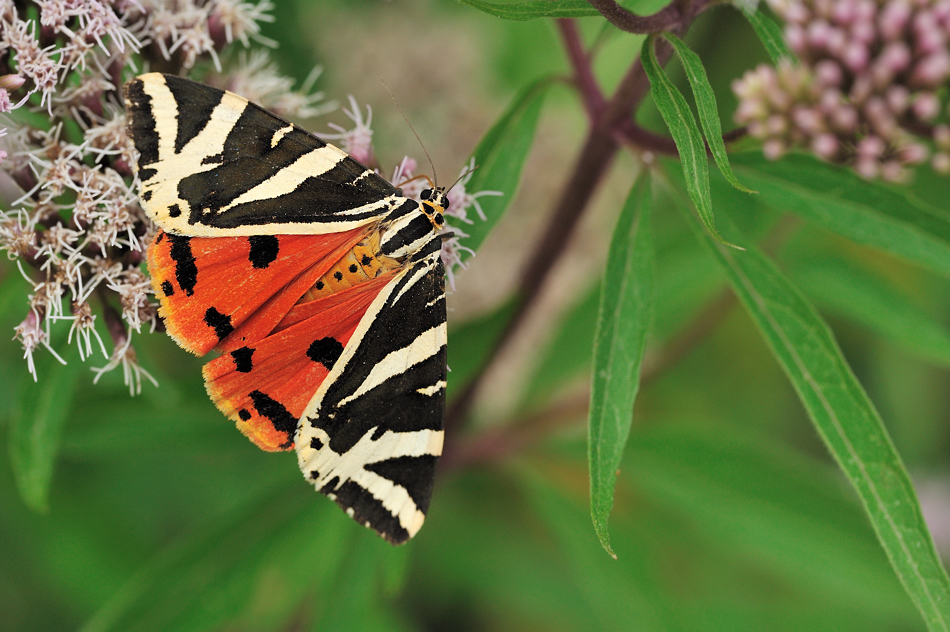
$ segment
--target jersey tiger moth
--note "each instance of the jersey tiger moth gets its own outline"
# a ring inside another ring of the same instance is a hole
[[[448,202],[443,188],[428,188],[417,202],[342,151],[235,94],[171,75],[148,73],[128,81],[124,89],[129,132],[139,155],[137,166],[142,208],[161,229],[148,248],[147,263],[167,331],[182,348],[201,356],[214,349],[222,354],[205,365],[202,372],[211,399],[257,446],[270,451],[295,449],[303,476],[352,516],[395,545],[407,541],[421,528],[430,501],[437,458],[442,452],[446,375],[446,314],[440,232]]]

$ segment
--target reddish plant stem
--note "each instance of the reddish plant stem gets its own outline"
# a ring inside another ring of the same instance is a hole
[[[674,1],[656,13],[646,16],[639,16],[630,12],[613,0],[588,0],[588,3],[604,16],[609,22],[619,29],[630,33],[647,34],[671,29],[682,24],[693,16],[683,10],[682,4],[689,4]]]
[[[568,58],[574,72],[574,81],[579,91],[590,121],[592,125],[598,120],[606,104],[606,100],[593,75],[590,55],[584,48],[574,19],[558,19],[556,23],[560,31]]]
[[[447,472],[455,471],[474,465],[498,461],[528,448],[557,430],[575,427],[578,419],[585,419],[589,401],[589,392],[581,392],[561,399],[549,406],[520,419],[515,424],[492,428],[466,440],[451,445],[452,449],[446,451],[440,459],[440,469]]]
[[[596,124],[606,106],[606,100],[592,72],[590,55],[584,48],[574,19],[559,19],[557,22],[564,44],[566,52],[574,73],[574,82],[581,97],[591,125]],[[621,122],[617,141],[630,142],[641,149],[672,155],[678,154],[672,138],[655,133],[638,126],[631,118]]]

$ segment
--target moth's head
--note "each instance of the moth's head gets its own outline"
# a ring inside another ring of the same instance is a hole
[[[421,200],[421,210],[426,215],[437,231],[442,231],[445,221],[443,215],[448,208],[450,204],[444,187],[433,187],[422,191],[420,195]]]

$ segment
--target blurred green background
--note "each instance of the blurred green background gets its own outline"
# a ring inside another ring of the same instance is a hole
[[[496,427],[529,423],[540,430],[510,454],[441,473],[425,527],[411,543],[396,550],[352,521],[302,480],[292,455],[259,452],[218,413],[206,396],[196,360],[163,335],[135,336],[139,361],[160,383],[131,399],[118,371],[93,386],[89,363],[62,368],[40,355],[40,383],[33,384],[16,343],[0,344],[0,431],[7,445],[12,416],[35,414],[35,402],[55,401],[50,408],[64,419],[47,511],[34,513],[21,501],[7,458],[0,470],[0,630],[472,630],[897,631],[925,629],[894,575],[852,491],[831,462],[790,386],[743,310],[736,304],[676,362],[651,377],[640,392],[611,522],[615,561],[598,544],[589,518],[585,423],[590,351],[606,243],[633,176],[633,159],[619,158],[524,331],[486,381],[470,421],[454,439],[463,444]],[[373,106],[376,151],[385,170],[420,149],[379,79],[385,80],[425,143],[444,181],[460,169],[475,145],[520,87],[545,74],[568,72],[553,22],[504,22],[451,1],[280,0],[265,34],[281,43],[273,55],[284,72],[302,80],[316,63],[326,69],[318,87],[342,102],[348,93]],[[858,377],[878,407],[920,489],[937,543],[950,552],[950,374],[950,295],[947,280],[802,223],[774,256],[782,268],[823,311]],[[521,186],[506,216],[457,283],[450,301],[450,365],[461,367],[505,317],[504,303],[574,160],[586,121],[575,95],[563,86],[550,94]],[[661,197],[653,217],[658,237],[656,342],[673,338],[726,284],[681,217]],[[702,16],[687,38],[707,66],[727,129],[734,104],[728,82],[766,57],[737,12],[717,9]],[[579,20],[587,41],[599,40],[597,75],[609,91],[639,52],[640,39],[604,30],[602,19]],[[25,315],[27,286],[9,261],[0,262],[0,330],[9,332]],[[730,206],[729,192],[720,187],[724,211],[751,231],[775,221],[774,211],[746,200]],[[948,183],[922,171],[915,193],[945,208]],[[307,125],[317,133],[346,120],[339,111]],[[81,372],[75,393],[55,386],[67,371]],[[662,131],[662,124],[648,102],[638,118]],[[941,323],[920,343],[920,322]],[[876,291],[851,297],[873,275]],[[897,302],[910,307],[897,316],[886,310]],[[662,3],[633,3],[644,13]]]

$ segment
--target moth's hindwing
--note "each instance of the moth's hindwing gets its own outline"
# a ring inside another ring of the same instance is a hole
[[[155,293],[161,303],[160,311],[168,332],[181,346],[197,355],[203,355],[214,348],[229,352],[267,336],[313,283],[360,240],[365,232],[361,228],[350,231],[320,235],[291,235],[215,238],[189,237],[159,232],[147,251],[148,267]]]
[[[301,414],[345,348],[369,306],[390,278],[391,273],[320,298],[295,305],[269,335],[258,341],[250,342],[207,363],[203,368],[208,393],[219,409],[236,423],[237,427],[258,446],[269,451],[291,449]]]
[[[169,233],[193,236],[229,236],[275,234],[320,234],[349,230],[382,217],[400,198],[392,185],[341,150],[232,93],[170,75],[149,72],[125,84],[125,98],[130,133],[139,154],[137,170],[141,183],[140,198],[147,215]]]
[[[446,376],[446,322],[443,268],[437,252],[424,257],[395,276],[370,305],[345,350],[304,411],[297,431],[296,448],[301,471],[317,490],[331,497],[354,519],[377,531],[383,537],[396,545],[407,540],[418,531],[424,520],[432,491],[436,461],[442,450]]]

